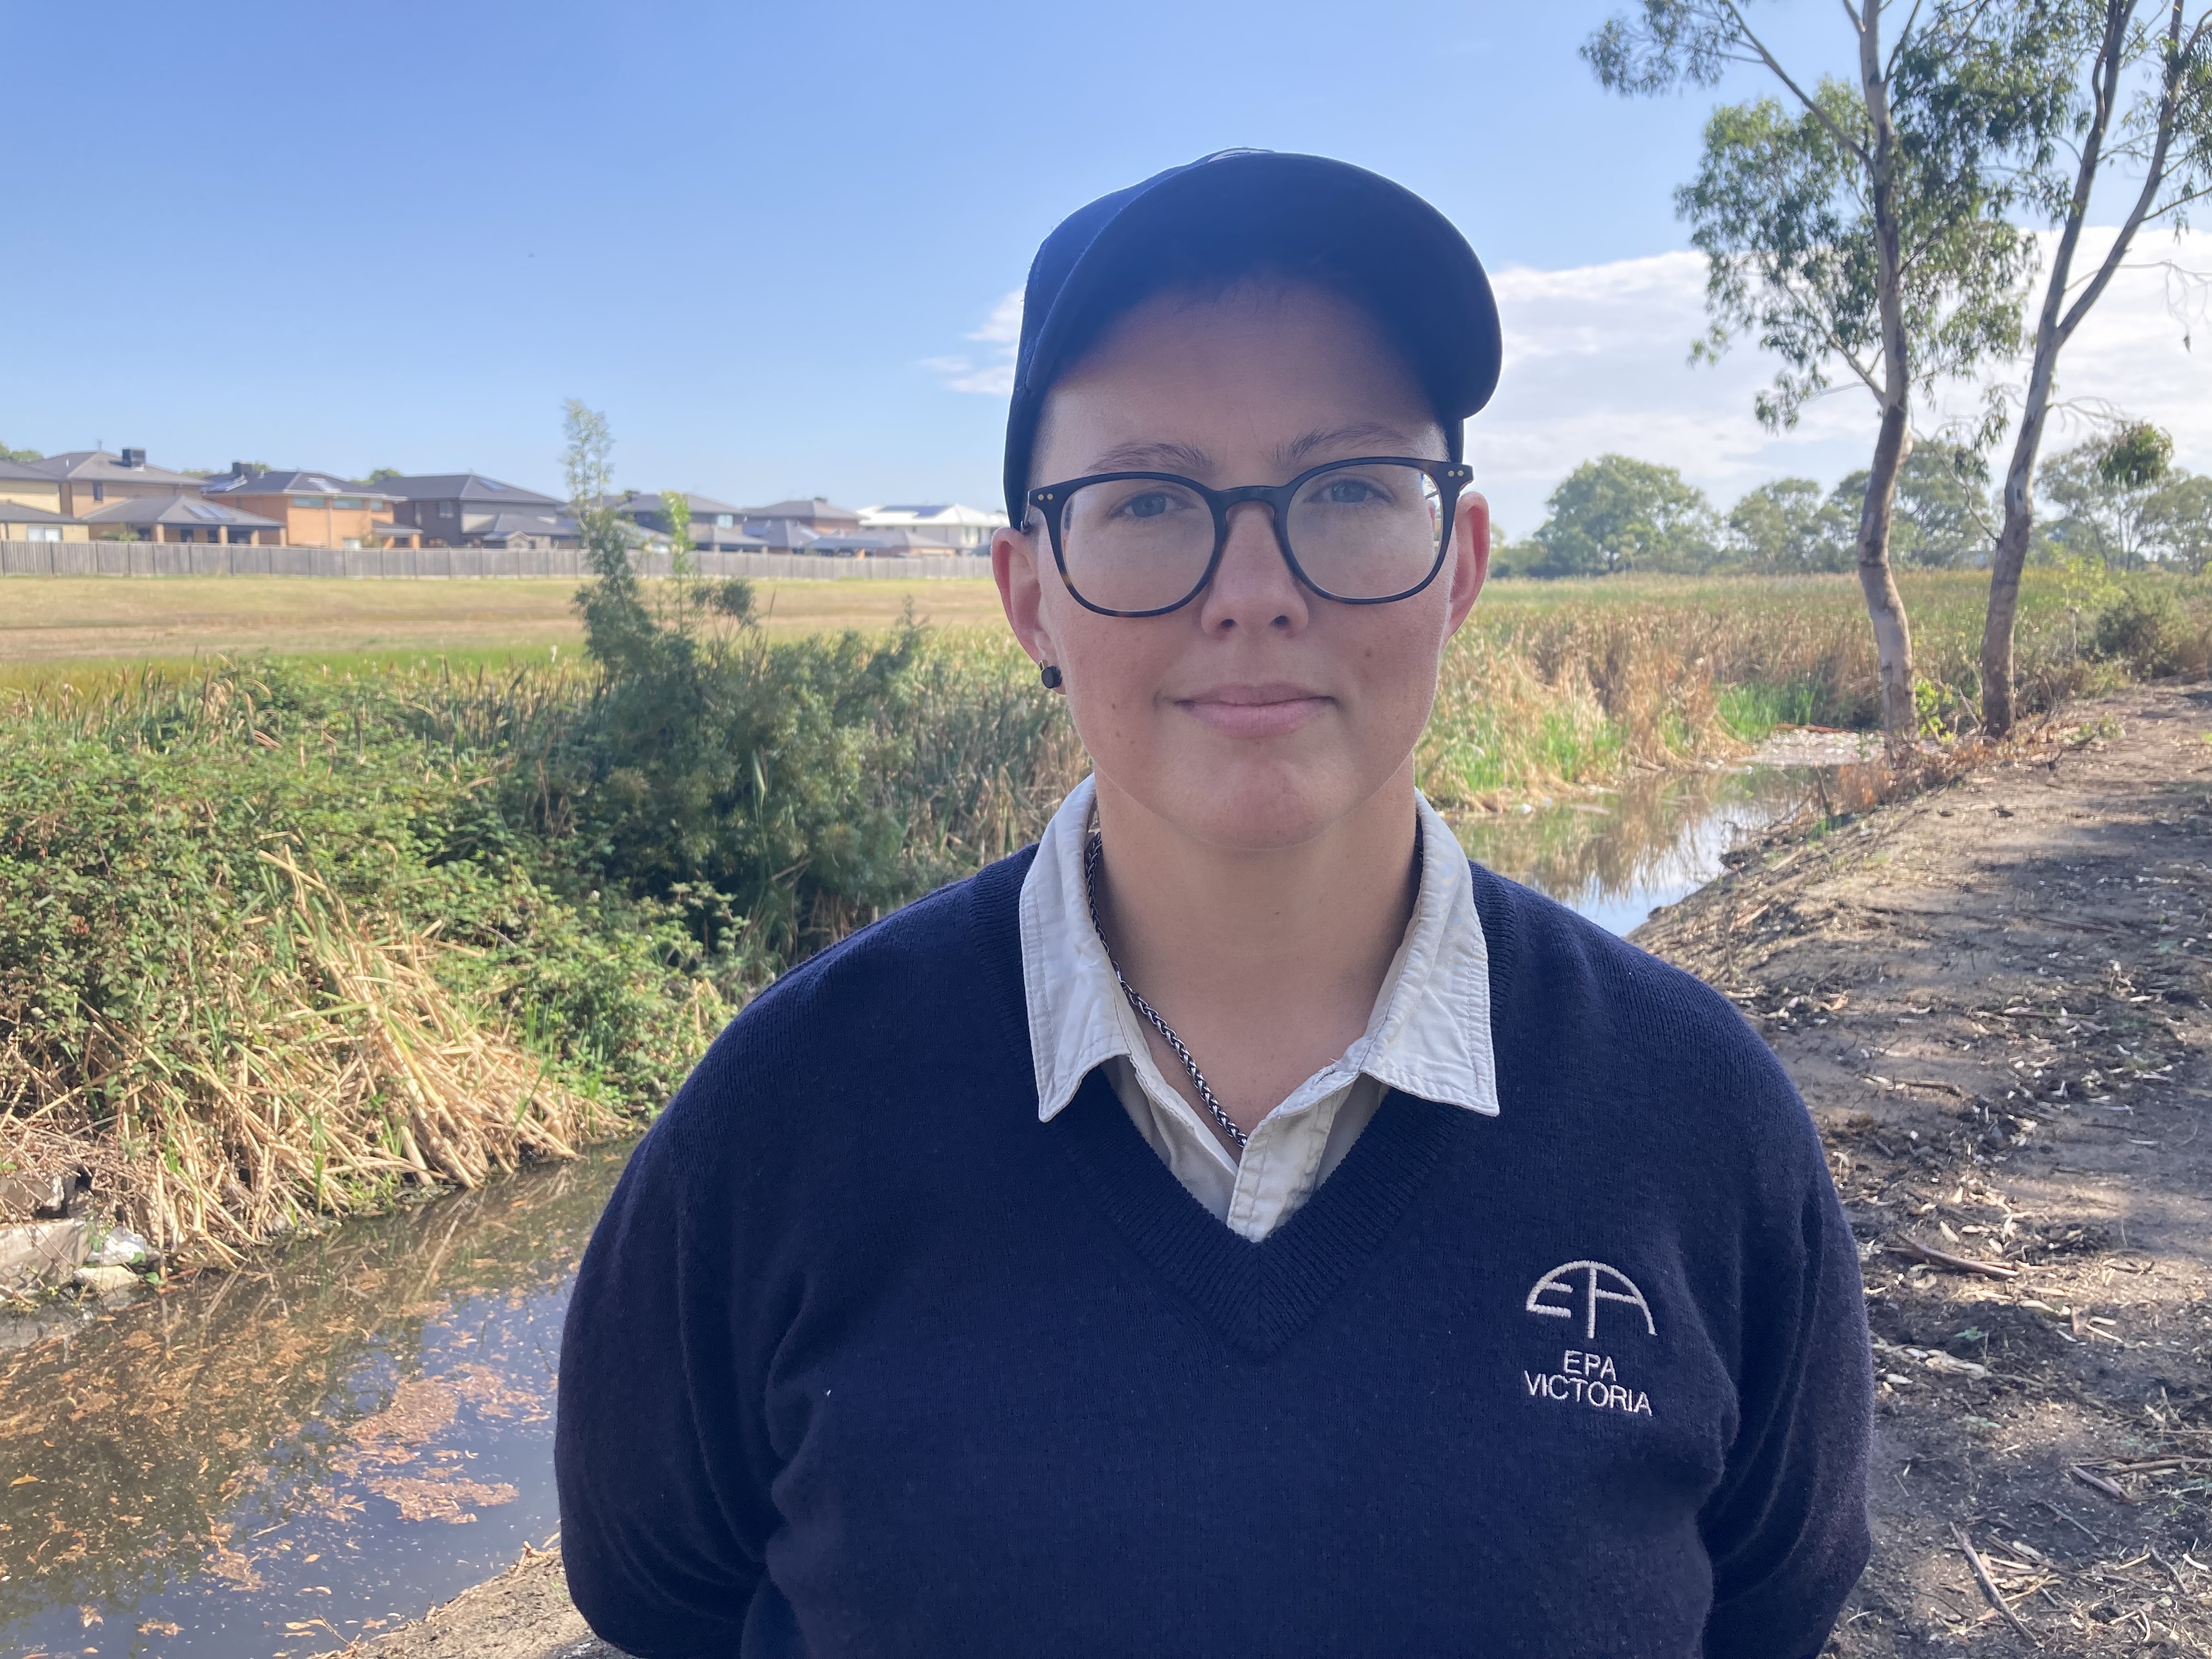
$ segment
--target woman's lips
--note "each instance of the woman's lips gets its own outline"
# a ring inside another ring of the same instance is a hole
[[[1296,731],[1320,714],[1332,700],[1297,685],[1271,684],[1246,687],[1219,688],[1176,700],[1176,706],[1213,729],[1233,738],[1261,738],[1281,736]]]

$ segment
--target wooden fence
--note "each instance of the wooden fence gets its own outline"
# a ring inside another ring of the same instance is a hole
[[[580,550],[453,548],[351,550],[143,542],[0,542],[0,574],[154,576],[179,575],[300,576],[356,579],[581,579],[590,574]],[[817,556],[701,552],[693,556],[700,574],[709,577],[877,579],[900,580],[989,577],[991,560],[977,556],[841,558]],[[671,574],[667,554],[633,554],[633,566],[644,576]]]

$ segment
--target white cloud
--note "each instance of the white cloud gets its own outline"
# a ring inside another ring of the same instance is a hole
[[[1752,347],[1739,344],[1716,366],[1691,366],[1687,350],[1705,328],[1703,256],[1686,251],[1555,271],[1509,265],[1492,274],[1504,328],[1504,368],[1496,398],[1469,426],[1469,454],[1502,525],[1516,537],[1533,531],[1543,517],[1543,498],[1580,462],[1612,450],[1676,466],[1723,507],[1757,483],[1795,473],[1832,483],[1867,463],[1875,428],[1872,398],[1853,381],[1805,409],[1796,428],[1778,436],[1761,428],[1752,414],[1755,393],[1771,379],[1773,363]],[[2157,422],[2173,434],[2179,465],[2212,471],[2212,288],[2175,272],[2212,272],[2212,233],[2145,234],[2060,360],[2059,398],[2087,410],[2112,409]],[[921,360],[949,390],[998,397],[1010,394],[1024,299],[1019,289],[1003,295],[967,337],[978,349]],[[1978,387],[1961,386],[1916,418],[1923,434],[1977,407]],[[2087,434],[2081,415],[2061,410],[2045,442],[2046,455]],[[2086,234],[2076,272],[2109,246],[2110,231]],[[1988,379],[2016,386],[2025,364],[2010,364]]]
[[[1567,471],[1592,456],[1613,450],[1676,466],[1723,506],[1756,483],[1795,472],[1829,482],[1866,463],[1875,427],[1872,398],[1854,382],[1810,406],[1791,433],[1768,434],[1752,416],[1753,394],[1770,380],[1773,364],[1753,349],[1740,345],[1716,366],[1690,366],[1687,348],[1705,327],[1703,256],[1683,252],[1558,271],[1507,266],[1492,276],[1504,327],[1504,368],[1497,397],[1469,426],[1469,450],[1481,485],[1511,534],[1527,534],[1543,517],[1543,498]],[[2160,424],[2174,435],[2177,461],[2197,471],[2212,470],[2212,315],[2207,289],[2175,271],[2212,272],[2212,234],[2193,233],[2178,240],[2162,233],[2143,238],[2059,361],[2059,398],[2086,409],[2112,408]],[[1916,420],[1923,433],[1975,405],[1976,388],[1959,387]],[[2079,415],[2060,416],[2045,453],[2077,440],[2089,429]],[[2109,245],[2109,233],[2087,235],[2076,270]],[[2025,365],[2011,364],[1990,379],[2017,385]]]
[[[1018,289],[1000,298],[981,325],[965,337],[990,348],[979,361],[968,354],[924,358],[921,365],[938,374],[949,390],[1002,397],[1011,395],[1024,307],[1024,293]]]

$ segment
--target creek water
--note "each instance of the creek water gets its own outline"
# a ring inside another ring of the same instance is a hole
[[[131,1302],[83,1304],[0,1327],[0,1659],[91,1655],[170,1659],[303,1659],[412,1617],[505,1567],[558,1527],[550,1458],[558,1334],[574,1267],[628,1151],[616,1146],[497,1184],[258,1252],[241,1272],[185,1279]],[[1765,766],[1663,780],[1455,824],[1470,854],[1623,933],[1717,874],[1729,846],[1813,804],[1859,803],[1876,786],[1844,770]]]

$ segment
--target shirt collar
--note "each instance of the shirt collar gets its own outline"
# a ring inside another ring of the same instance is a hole
[[[1464,854],[1442,817],[1417,793],[1423,853],[1419,895],[1404,940],[1364,1034],[1343,1056],[1349,1067],[1410,1095],[1491,1115],[1499,1113],[1491,1024],[1487,951]],[[1111,1058],[1133,1053],[1116,977],[1090,917],[1083,860],[1096,794],[1088,776],[1071,791],[1048,825],[1020,892],[1019,915],[1024,987],[1041,1121],[1049,1121],[1067,1105],[1089,1073]]]

